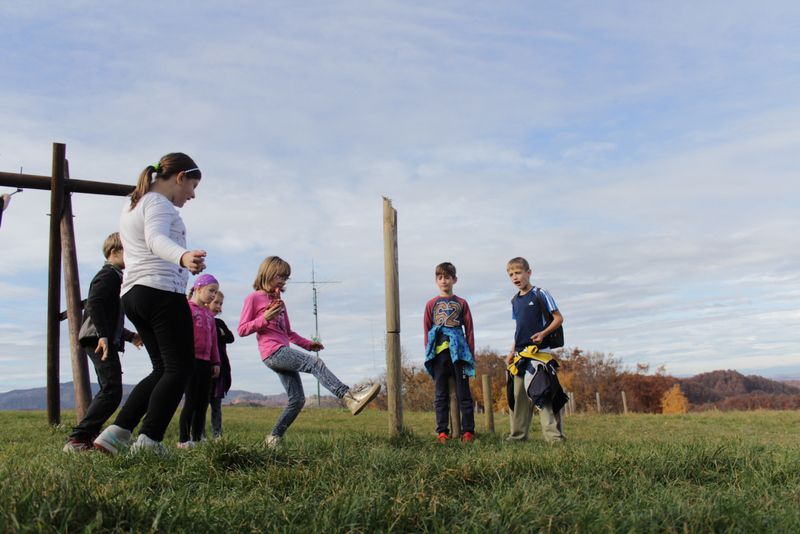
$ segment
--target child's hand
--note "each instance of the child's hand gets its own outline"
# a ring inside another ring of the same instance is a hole
[[[532,339],[533,344],[539,345],[543,342],[544,338],[543,332],[537,332],[537,333],[531,336],[531,341]]]
[[[198,274],[203,271],[206,267],[205,263],[206,251],[202,250],[193,250],[185,253],[181,256],[180,265],[188,269],[193,274]]]
[[[512,353],[509,353],[505,359],[507,365],[511,365],[513,362],[513,360],[515,355],[512,351]]]
[[[313,341],[310,346],[310,350],[314,352],[316,352],[320,351],[324,349],[324,346],[321,342],[317,341]]]
[[[131,339],[130,343],[134,345],[137,349],[141,349],[143,342],[141,336],[137,333],[136,332]]]
[[[279,315],[282,310],[283,303],[279,300],[273,300],[269,307],[265,311],[263,315],[265,321],[269,321],[278,315]]]
[[[95,354],[101,354],[101,360],[106,361],[108,357],[108,340],[106,337],[102,337],[97,340],[99,341],[95,350]]]
[[[212,378],[218,378],[220,374],[220,369],[221,369],[219,365],[216,365],[212,366]]]

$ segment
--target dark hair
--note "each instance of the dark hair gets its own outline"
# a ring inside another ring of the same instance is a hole
[[[161,179],[166,180],[181,172],[188,172],[190,178],[199,180],[202,176],[201,172],[195,162],[188,155],[178,152],[165,155],[154,165],[149,165],[140,173],[136,187],[130,196],[131,200],[130,209],[133,209],[141,198],[148,192],[152,183],[157,179]]]
[[[443,275],[448,275],[454,278],[456,277],[456,267],[452,263],[448,262],[443,262],[436,266],[435,273],[436,276]]]

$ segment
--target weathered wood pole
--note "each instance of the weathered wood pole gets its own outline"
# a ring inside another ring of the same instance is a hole
[[[599,392],[596,392],[596,403],[597,413],[601,413],[601,407],[600,396]]]
[[[484,408],[486,431],[491,433],[495,433],[493,411],[493,397],[491,376],[488,374],[482,374],[482,385],[484,401]]]
[[[451,437],[456,437],[461,435],[460,409],[458,399],[456,392],[456,384],[454,376],[450,376],[448,381],[449,383],[449,390],[450,394],[449,399],[449,409]]]
[[[623,410],[625,415],[629,414],[628,413],[628,407],[627,402],[626,395],[625,391],[622,391],[621,394],[623,405]]]
[[[65,145],[60,143],[54,143],[52,161],[50,221],[49,250],[47,325],[47,406],[48,420],[51,425],[60,425],[60,381],[59,368],[60,316],[61,246],[60,228],[63,210],[65,185],[64,178],[65,174]]]
[[[71,193],[66,193],[64,201],[64,208],[60,226],[65,288],[66,292],[68,325],[76,417],[78,422],[82,420],[91,400],[91,393],[88,364],[86,356],[79,343],[78,338],[81,325],[82,313],[80,285],[71,200]],[[65,162],[64,184],[68,189],[69,179],[69,162]]]
[[[402,433],[403,427],[402,398],[401,393],[401,357],[400,334],[399,287],[398,253],[397,238],[397,212],[392,206],[390,199],[383,197],[384,249],[385,283],[386,317],[386,350],[387,372],[387,403],[390,433],[396,435]]]
[[[570,392],[568,395],[569,396],[570,410],[574,415],[577,411],[574,393]]]

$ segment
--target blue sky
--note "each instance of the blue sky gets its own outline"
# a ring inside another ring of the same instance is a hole
[[[402,342],[408,360],[422,360],[422,306],[434,294],[433,267],[446,259],[459,267],[457,293],[469,300],[476,320],[476,345],[505,351],[513,336],[505,262],[517,254],[530,258],[536,283],[550,289],[564,314],[567,345],[616,354],[629,367],[640,361],[682,376],[725,367],[772,376],[800,376],[800,257],[796,227],[800,194],[796,173],[800,134],[800,41],[796,29],[800,6],[791,2],[557,3],[506,2],[467,6],[459,2],[185,2],[169,4],[146,2],[0,4],[0,31],[5,43],[0,69],[0,170],[49,174],[52,142],[65,142],[74,178],[131,183],[145,165],[176,149],[193,155],[205,174],[196,199],[182,210],[191,246],[207,249],[209,270],[220,278],[227,297],[223,318],[233,328],[261,258],[277,253],[293,264],[295,281],[309,280],[313,259],[318,279],[342,281],[320,289],[320,326],[326,363],[347,383],[378,376],[384,371],[382,196],[391,197],[398,211]],[[48,194],[28,191],[15,197],[0,230],[0,368],[0,391],[44,385]],[[100,244],[116,228],[122,198],[74,196],[73,200],[83,292],[102,261]],[[282,390],[277,378],[260,363],[253,337],[232,344],[234,387],[273,394]],[[294,327],[301,335],[313,333],[310,286],[297,284],[285,295]],[[130,348],[124,359],[126,383],[135,381],[149,369],[145,354]],[[62,381],[71,379],[65,327],[62,336]]]

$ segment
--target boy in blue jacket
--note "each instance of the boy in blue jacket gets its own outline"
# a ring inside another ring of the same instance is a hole
[[[439,294],[426,303],[424,315],[424,338],[426,349],[425,368],[435,381],[435,406],[437,440],[444,444],[449,438],[449,378],[454,376],[456,393],[461,417],[462,442],[470,442],[474,441],[474,407],[469,385],[469,377],[475,377],[474,362],[474,339],[472,317],[467,301],[453,294],[453,286],[457,281],[455,265],[447,262],[437,265],[435,272]]]

